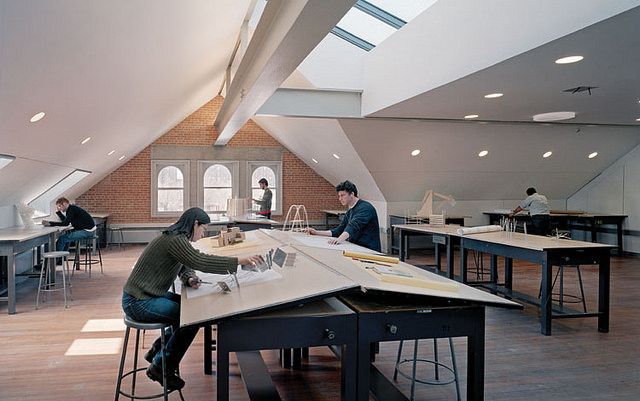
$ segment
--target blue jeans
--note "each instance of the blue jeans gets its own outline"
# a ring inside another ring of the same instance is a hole
[[[189,326],[180,328],[180,295],[168,291],[164,296],[143,300],[139,300],[123,291],[122,303],[122,307],[125,314],[136,321],[150,323],[166,323],[172,326],[173,331],[165,346],[165,355],[168,371],[172,371],[178,368],[180,362],[198,332],[199,326]],[[161,353],[159,352],[154,358],[153,363],[158,366],[162,366]]]
[[[69,243],[77,241],[81,239],[88,238],[92,238],[95,236],[95,232],[92,232],[84,230],[74,230],[61,235],[58,239],[56,243],[56,251],[67,251],[69,247]]]

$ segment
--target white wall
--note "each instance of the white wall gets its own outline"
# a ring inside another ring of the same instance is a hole
[[[640,145],[631,151],[605,170],[587,185],[570,197],[567,202],[568,209],[583,210],[617,214],[624,214],[628,215],[623,225],[623,229],[640,231]],[[626,252],[640,253],[640,237],[625,235],[623,239],[623,245]],[[598,234],[599,242],[616,244],[616,237],[612,234]],[[582,236],[575,239],[588,239],[586,234]]]
[[[0,229],[14,226],[17,224],[17,220],[18,216],[15,208],[12,204],[7,206],[0,206]]]

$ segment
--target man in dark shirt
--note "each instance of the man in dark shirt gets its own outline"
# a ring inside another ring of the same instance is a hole
[[[260,188],[264,191],[261,199],[254,199],[252,200],[260,206],[258,214],[265,217],[269,220],[271,218],[272,200],[272,193],[268,186],[268,182],[266,178],[262,178],[258,181]]]
[[[56,202],[57,214],[61,221],[59,222],[50,222],[43,219],[43,225],[48,226],[64,226],[73,225],[73,230],[67,232],[59,237],[56,243],[56,251],[68,251],[69,243],[77,241],[84,238],[91,238],[95,236],[96,227],[93,219],[90,214],[83,209],[76,205],[71,205],[67,198],[61,197]]]
[[[319,231],[312,228],[309,229],[309,234],[333,237],[329,242],[331,244],[339,244],[348,241],[361,246],[380,252],[381,248],[378,217],[375,208],[368,202],[358,198],[358,192],[356,186],[348,180],[336,185],[336,189],[339,200],[343,206],[348,206],[348,210],[344,216],[340,225],[332,230]]]

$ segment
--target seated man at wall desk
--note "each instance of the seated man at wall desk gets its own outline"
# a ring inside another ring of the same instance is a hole
[[[527,232],[529,233],[539,235],[545,235],[549,234],[549,214],[550,212],[547,198],[544,195],[538,194],[535,188],[531,187],[526,190],[527,197],[522,201],[520,205],[515,208],[510,215],[512,218],[515,214],[527,209],[531,217],[531,225]]]
[[[266,218],[269,219],[271,218],[272,201],[272,193],[268,186],[268,182],[266,178],[261,178],[258,182],[260,188],[264,191],[261,199],[254,199],[252,200],[260,206],[259,212],[257,214]]]
[[[327,230],[321,231],[310,228],[308,232],[312,235],[317,235],[333,237],[329,242],[331,244],[339,244],[348,241],[361,246],[380,252],[381,248],[378,217],[375,208],[368,202],[358,198],[358,194],[357,187],[349,181],[344,181],[336,186],[339,201],[344,206],[348,206],[348,209],[339,226],[331,230]]]
[[[56,246],[56,251],[63,251],[68,250],[69,243],[77,241],[84,238],[92,238],[95,236],[96,226],[92,216],[86,211],[80,207],[74,204],[70,204],[68,199],[61,197],[56,202],[57,214],[61,221],[57,222],[42,220],[44,226],[65,226],[72,225],[73,230],[66,232],[57,239]]]

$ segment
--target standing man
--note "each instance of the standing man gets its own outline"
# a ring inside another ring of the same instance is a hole
[[[538,194],[535,188],[531,187],[526,190],[527,197],[522,201],[520,205],[516,207],[510,215],[511,218],[517,213],[524,210],[528,210],[531,217],[531,228],[528,233],[530,233],[543,236],[549,234],[549,216],[550,212],[547,198],[543,195]]]
[[[266,178],[262,178],[258,181],[260,188],[264,191],[261,199],[253,199],[254,202],[260,205],[260,209],[258,214],[265,217],[269,220],[271,218],[272,198],[272,193],[268,186],[268,182]]]
[[[356,186],[349,181],[344,181],[336,186],[339,201],[343,206],[347,206],[348,209],[339,226],[331,230],[318,231],[312,228],[309,229],[309,234],[333,237],[329,242],[331,244],[340,244],[346,241],[380,252],[381,248],[378,217],[375,208],[368,202],[358,198],[358,192]]]
[[[68,231],[59,237],[56,243],[56,251],[68,251],[69,243],[77,241],[84,238],[90,238],[94,237],[96,229],[95,223],[91,215],[79,206],[70,204],[68,199],[61,197],[56,202],[57,214],[61,221],[59,222],[52,222],[43,220],[43,225],[48,226],[65,226],[72,225],[74,230]]]

